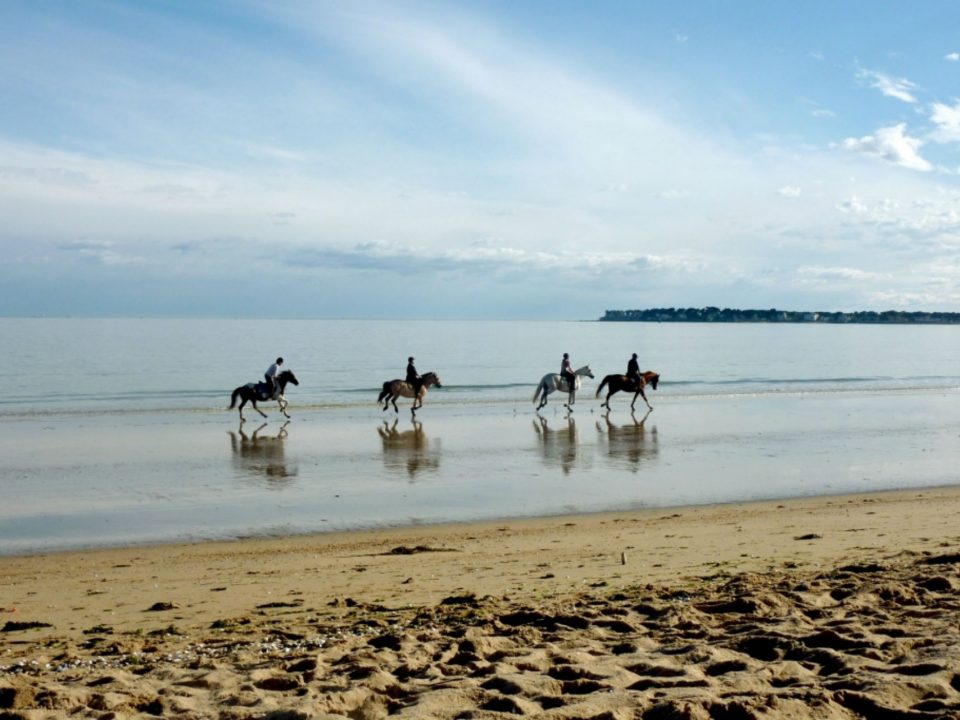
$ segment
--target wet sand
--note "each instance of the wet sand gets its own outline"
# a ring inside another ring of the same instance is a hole
[[[960,717],[960,529],[960,489],[946,488],[783,501],[649,510],[266,539],[0,558],[0,715],[6,718],[76,717],[285,718],[507,718],[953,718]]]

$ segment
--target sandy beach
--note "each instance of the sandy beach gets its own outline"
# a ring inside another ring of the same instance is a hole
[[[625,512],[186,545],[172,545],[0,558],[0,717],[339,718],[487,718],[519,716],[569,718],[960,718],[959,489],[947,488],[690,508]]]

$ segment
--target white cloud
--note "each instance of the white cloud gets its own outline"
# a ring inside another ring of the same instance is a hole
[[[951,62],[956,62],[960,61],[960,53],[956,52],[953,52],[946,55],[944,59]]]
[[[873,135],[869,135],[858,138],[847,138],[843,143],[843,148],[872,156],[877,157],[900,166],[919,171],[932,171],[932,165],[926,160],[920,156],[918,152],[923,143],[920,139],[908,136],[905,132],[905,122],[893,126],[880,128]]]
[[[940,142],[960,142],[960,101],[958,101],[953,107],[940,103],[936,103],[932,104],[931,120],[937,125],[937,129],[929,136],[934,140]]]
[[[841,202],[837,205],[837,209],[842,213],[854,215],[863,215],[867,213],[869,209],[867,206],[858,196],[855,195],[850,198]]]
[[[800,187],[787,185],[780,188],[777,191],[781,196],[791,198],[796,198],[800,196],[802,191]]]
[[[869,81],[871,86],[879,90],[886,96],[895,98],[908,103],[916,103],[917,99],[912,92],[917,86],[908,80],[901,78],[895,78],[879,72],[864,69],[859,71],[858,78]]]
[[[815,117],[835,117],[836,115],[833,111],[826,109],[818,108],[811,111],[811,115]]]

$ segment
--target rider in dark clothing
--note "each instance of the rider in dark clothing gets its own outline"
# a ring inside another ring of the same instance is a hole
[[[408,364],[406,370],[406,374],[405,381],[411,385],[414,393],[414,397],[418,396],[423,384],[422,378],[417,371],[414,364],[414,357],[408,357]]]
[[[629,379],[634,382],[635,386],[639,388],[640,380],[640,373],[637,358],[637,354],[633,352],[631,359],[629,360],[626,374]]]
[[[576,383],[576,377],[571,364],[568,353],[564,353],[560,373],[563,378],[566,379],[569,384],[569,391],[572,392]]]

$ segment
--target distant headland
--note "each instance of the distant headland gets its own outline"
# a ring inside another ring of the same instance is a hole
[[[849,312],[823,312],[720,308],[716,307],[698,308],[661,308],[626,310],[607,310],[598,321],[615,322],[676,322],[741,323],[749,322],[780,323],[870,324],[960,324],[960,313],[948,312],[863,311]]]

